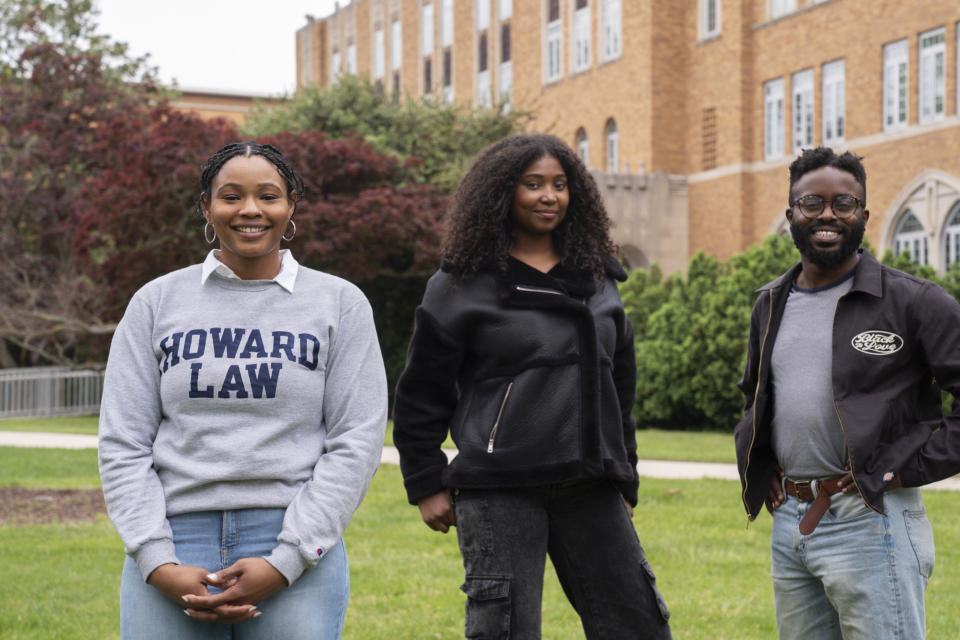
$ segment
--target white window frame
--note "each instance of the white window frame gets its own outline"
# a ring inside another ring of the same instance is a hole
[[[607,62],[619,58],[622,52],[622,25],[621,0],[600,0],[600,29],[599,38],[602,61]]]
[[[562,10],[559,19],[545,24],[545,38],[544,63],[545,81],[549,83],[559,81],[563,75],[563,55],[562,57],[563,46]]]
[[[792,95],[791,105],[792,111],[792,131],[793,153],[798,154],[805,148],[812,148],[814,133],[814,74],[812,69],[807,69],[793,74],[791,79]]]
[[[440,45],[441,49],[453,45],[454,31],[454,0],[441,0],[440,11],[441,11],[440,30]]]
[[[909,55],[909,47],[906,38],[883,46],[883,129],[887,131],[907,126],[908,119]]]
[[[374,32],[373,39],[373,56],[372,75],[374,80],[383,80],[386,74],[385,61],[385,34],[382,27],[378,27]]]
[[[402,67],[402,24],[400,20],[395,20],[391,22],[390,33],[390,43],[391,47],[390,64],[390,72],[401,71]]]
[[[432,2],[421,6],[420,19],[420,51],[421,57],[425,57],[432,56],[434,52],[434,15],[433,6]]]
[[[490,0],[475,0],[475,6],[476,10],[475,17],[475,21],[476,31],[490,30],[491,9]]]
[[[587,5],[580,9],[573,9],[573,36],[571,44],[571,66],[574,73],[585,71],[590,68],[591,44],[591,37],[590,28],[591,20],[589,0],[587,0]]]
[[[946,219],[946,224],[944,230],[944,269],[947,270],[953,263],[960,262],[960,202],[956,202],[949,210]],[[959,220],[954,222],[955,217]]]
[[[769,7],[769,14],[771,19],[775,19],[793,12],[796,10],[796,0],[770,0]]]
[[[937,120],[943,118],[945,114],[946,68],[946,55],[945,28],[941,27],[920,34],[918,38],[919,55],[918,64],[918,122],[922,123]]]
[[[357,57],[356,44],[353,42],[347,44],[346,53],[346,73],[352,75],[356,75],[357,69]]]
[[[589,167],[589,140],[585,128],[581,128],[577,131],[576,146],[576,151],[578,156],[584,165],[585,166]]]
[[[822,66],[821,91],[821,104],[822,138],[824,146],[844,141],[846,132],[845,111],[845,70],[844,59],[828,62]]]
[[[339,51],[334,51],[331,56],[331,78],[334,82],[340,77],[341,73],[341,55]]]
[[[300,84],[304,86],[313,82],[311,70],[311,59],[313,55],[312,51],[313,47],[311,30],[308,28],[301,31],[300,49],[301,65],[299,71]]]
[[[784,153],[784,78],[777,78],[766,82],[763,86],[764,122],[764,160],[769,160],[782,157]]]
[[[722,19],[722,4],[721,0],[698,0],[698,33],[701,40],[716,36],[721,33]],[[710,23],[711,11],[713,15],[713,24]]]
[[[893,241],[894,255],[900,255],[905,249],[910,251],[910,257],[916,263],[922,265],[928,264],[929,255],[926,230],[917,215],[908,209],[901,217],[896,226]],[[907,231],[901,229],[911,217],[921,228]]]
[[[498,19],[501,21],[512,19],[513,4],[513,0],[498,0]]]
[[[605,125],[605,147],[607,164],[606,171],[613,173],[619,173],[619,133],[618,126],[614,118],[610,118]]]

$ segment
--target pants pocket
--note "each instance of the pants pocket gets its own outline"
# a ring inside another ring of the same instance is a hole
[[[644,555],[642,562],[642,567],[650,588],[655,598],[657,607],[663,622],[667,622],[671,616],[664,600],[656,585],[656,577],[652,568]]]
[[[917,511],[907,509],[903,512],[904,522],[909,540],[917,559],[918,569],[926,584],[932,575],[935,563],[935,551],[932,527],[926,515],[925,508]]]
[[[505,576],[495,576],[475,575],[466,577],[465,583],[459,588],[467,595],[465,622],[465,635],[466,639],[505,640],[509,638],[511,608],[510,593],[510,578]]]

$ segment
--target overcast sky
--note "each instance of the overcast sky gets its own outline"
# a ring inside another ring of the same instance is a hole
[[[160,80],[167,83],[175,79],[181,89],[201,89],[272,95],[294,92],[296,81],[295,31],[306,24],[307,13],[321,19],[333,12],[335,0],[166,0],[159,2],[144,0],[94,0],[99,10],[100,32],[127,43],[133,55],[149,53],[151,65],[158,67]]]

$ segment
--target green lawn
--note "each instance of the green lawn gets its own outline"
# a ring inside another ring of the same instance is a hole
[[[658,575],[658,583],[672,611],[674,637],[686,640],[767,640],[775,636],[772,598],[768,572],[770,519],[766,514],[747,528],[736,482],[711,480],[659,480],[643,478],[635,518],[640,538]],[[345,537],[351,564],[352,591],[344,638],[362,640],[444,638],[462,638],[463,596],[458,589],[463,577],[454,534],[442,535],[427,529],[404,499],[398,467],[386,465],[379,470]],[[118,581],[123,549],[110,524],[103,518],[93,524],[0,527],[0,638],[20,640],[118,638]],[[955,637],[955,614],[960,604],[960,493],[928,491],[924,496],[936,531],[938,563],[927,594],[929,638]],[[76,487],[96,486],[95,452],[0,448],[0,485]],[[544,598],[544,639],[583,638],[579,625],[548,566]]]
[[[733,438],[731,434],[716,432],[672,431],[653,429],[646,429],[637,431],[638,456],[642,459],[683,460],[706,462],[725,462],[732,463],[736,462]],[[95,435],[97,431],[97,416],[70,418],[24,418],[0,420],[0,430],[39,431]],[[388,446],[392,446],[392,421],[389,421],[384,442]],[[452,440],[448,438],[443,446],[447,448],[455,448]]]

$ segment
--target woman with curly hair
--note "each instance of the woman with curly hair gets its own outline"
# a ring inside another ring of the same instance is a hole
[[[466,638],[539,638],[545,558],[549,554],[566,596],[579,614],[588,639],[670,638],[669,615],[631,521],[638,485],[635,428],[631,415],[636,378],[632,328],[624,312],[615,281],[626,279],[609,236],[609,220],[594,180],[569,147],[550,135],[509,136],[479,153],[454,195],[441,269],[430,279],[416,317],[406,365],[396,390],[394,435],[408,496],[430,528],[445,533],[455,525],[465,570]],[[450,432],[459,453],[450,463],[440,447]]]

